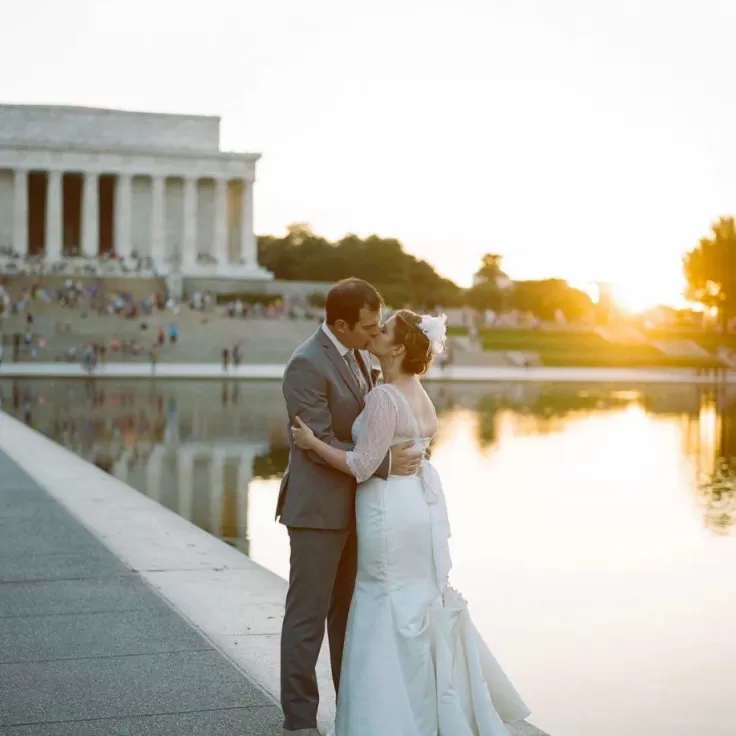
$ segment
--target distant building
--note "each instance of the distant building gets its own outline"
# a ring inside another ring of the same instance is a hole
[[[218,117],[145,113],[79,107],[0,105],[0,271],[10,272],[31,260],[62,274],[76,257],[88,262],[103,255],[111,264],[106,273],[114,272],[114,263],[126,271],[140,269],[163,276],[175,271],[182,276],[258,280],[270,279],[272,275],[259,266],[253,224],[253,201],[256,163],[260,154],[221,152]]]

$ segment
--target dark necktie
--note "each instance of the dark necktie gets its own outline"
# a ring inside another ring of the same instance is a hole
[[[345,359],[357,383],[361,394],[364,395],[367,393],[367,388],[365,378],[357,362],[356,356],[354,350],[349,350],[345,355]]]

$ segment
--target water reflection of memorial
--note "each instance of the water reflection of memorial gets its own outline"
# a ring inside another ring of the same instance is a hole
[[[255,467],[262,473],[270,467],[269,456],[279,457],[278,447],[286,447],[286,420],[280,409],[280,388],[271,384],[254,385],[244,389],[236,385],[200,384],[120,383],[85,381],[38,382],[17,380],[0,384],[0,396],[4,410],[211,533],[248,553],[248,494]],[[278,466],[269,470],[269,475],[281,472]],[[245,407],[240,405],[241,396],[248,398]]]
[[[244,442],[218,441],[214,443],[187,442],[173,447],[163,444],[154,445],[145,456],[137,456],[132,449],[126,449],[116,461],[111,470],[114,475],[208,532],[227,541],[248,555],[248,513],[249,493],[255,458],[267,452],[267,445]]]
[[[3,407],[20,419],[213,534],[247,551],[248,489],[252,479],[279,479],[288,464],[288,430],[278,383],[184,382],[118,383],[87,381],[36,382],[16,380],[0,384]],[[708,530],[725,535],[736,523],[736,392],[732,387],[658,386],[618,388],[603,385],[495,384],[483,386],[462,384],[429,386],[440,415],[468,411],[475,417],[477,442],[481,450],[492,448],[509,432],[517,436],[549,434],[564,431],[571,421],[637,407],[656,417],[674,419],[683,429],[685,450],[695,474],[696,501]]]

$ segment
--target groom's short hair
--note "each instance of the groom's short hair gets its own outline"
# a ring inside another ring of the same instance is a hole
[[[375,312],[383,307],[383,301],[380,294],[370,283],[358,278],[348,278],[337,282],[329,291],[325,302],[326,320],[327,325],[332,326],[338,320],[343,319],[352,331],[360,317],[360,309],[365,308]]]

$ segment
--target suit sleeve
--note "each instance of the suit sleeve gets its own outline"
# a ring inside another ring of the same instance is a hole
[[[290,423],[293,424],[296,416],[312,429],[316,437],[333,447],[348,451],[352,450],[354,446],[352,442],[344,442],[337,439],[333,429],[333,419],[328,400],[327,379],[317,371],[307,357],[297,356],[289,363],[285,372],[282,387]],[[390,454],[388,453],[374,474],[384,479],[388,477],[390,462]],[[312,451],[306,451],[311,461],[322,466],[332,468],[321,457]]]

